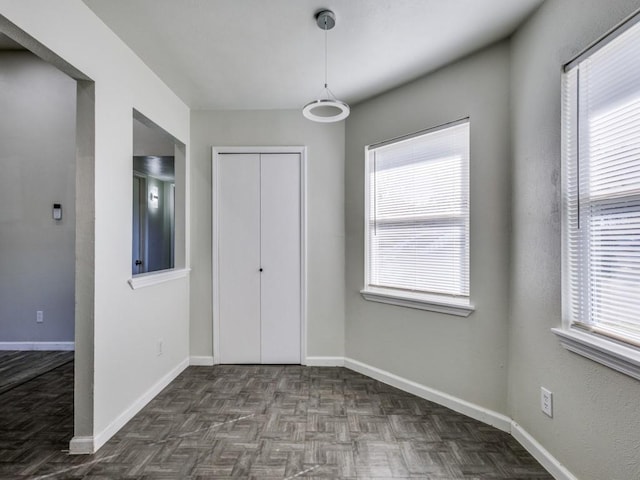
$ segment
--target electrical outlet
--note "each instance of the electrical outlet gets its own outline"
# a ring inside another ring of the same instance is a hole
[[[44,319],[43,311],[37,311],[36,314],[36,322],[39,323],[43,323]]]
[[[163,340],[161,339],[159,339],[157,343],[157,355],[160,356],[163,354]]]
[[[541,409],[548,417],[553,417],[553,396],[552,392],[545,388],[541,386]]]

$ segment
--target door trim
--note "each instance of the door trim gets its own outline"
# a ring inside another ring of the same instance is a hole
[[[218,197],[219,187],[219,154],[262,154],[285,153],[296,153],[300,155],[300,241],[300,283],[301,291],[300,306],[301,310],[300,315],[301,320],[300,331],[300,358],[301,364],[306,365],[307,339],[307,191],[307,148],[302,146],[224,147],[214,146],[212,151],[212,298],[213,336],[212,340],[214,364],[220,364],[220,327],[219,294],[218,246],[219,234],[219,201]]]

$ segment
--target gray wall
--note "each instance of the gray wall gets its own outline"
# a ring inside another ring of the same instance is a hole
[[[346,355],[351,358],[502,413],[506,412],[506,384],[510,203],[509,82],[509,43],[503,42],[414,82],[356,106],[347,120],[346,135],[345,199],[346,203]],[[466,318],[366,301],[358,294],[363,285],[363,217],[364,149],[366,145],[453,121],[467,116],[471,118],[470,173],[471,216],[470,293],[477,310]]]
[[[157,187],[158,197],[158,208],[147,207],[147,221],[146,225],[147,231],[147,260],[146,271],[150,272],[173,268],[171,264],[171,250],[173,235],[171,227],[174,207],[171,186],[172,182],[166,182],[153,177],[148,176],[146,180],[147,182],[147,191],[146,198],[148,199],[152,187]]]
[[[561,66],[640,6],[638,0],[564,0],[545,2],[541,8],[516,34],[512,43],[513,185],[513,215],[509,375],[509,414],[580,479],[640,479],[640,382],[563,349],[549,329],[561,325],[561,86]],[[544,416],[539,408],[540,385],[554,392],[554,419]]]
[[[0,52],[0,342],[74,341],[74,306],[75,178],[75,146],[76,82],[55,68],[26,51]],[[57,222],[52,219],[52,203],[62,203],[63,219]],[[36,324],[36,310],[44,311],[44,323]]]
[[[142,115],[138,113],[134,113],[133,124],[133,156],[146,156],[150,155],[157,156],[174,156],[175,150],[175,140],[166,132],[161,127],[155,126],[151,126],[142,122],[136,117]]]
[[[307,356],[344,356],[344,123],[325,125],[307,121],[298,110],[281,111],[193,111],[191,115],[191,278],[190,282],[191,314],[191,356],[212,356],[212,347],[211,194],[211,146],[307,146],[308,160],[307,166],[308,282],[308,335]]]

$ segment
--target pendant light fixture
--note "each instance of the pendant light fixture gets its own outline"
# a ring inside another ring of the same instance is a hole
[[[316,122],[327,123],[340,121],[348,117],[350,110],[349,106],[344,102],[338,100],[328,86],[327,61],[327,32],[335,26],[335,14],[330,10],[322,10],[315,15],[318,27],[324,31],[325,39],[325,73],[324,88],[322,94],[318,99],[311,102],[304,106],[303,111],[303,115],[308,119]]]

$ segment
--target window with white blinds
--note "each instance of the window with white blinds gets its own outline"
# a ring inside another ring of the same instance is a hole
[[[402,296],[403,292],[417,298],[424,296],[468,302],[469,292],[469,123],[466,119],[406,138],[367,148],[366,164],[367,199],[366,226],[366,267],[365,290],[385,289]]]
[[[564,248],[565,268],[564,275],[565,327],[575,327],[635,346],[640,346],[640,54],[640,26],[636,24],[613,34],[566,67],[563,86],[564,172]]]

